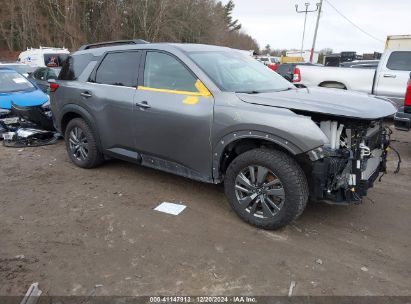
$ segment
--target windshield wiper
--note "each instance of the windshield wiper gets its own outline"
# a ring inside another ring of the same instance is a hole
[[[237,91],[234,93],[238,93],[253,94],[257,94],[262,93],[261,91],[251,90],[249,91]]]

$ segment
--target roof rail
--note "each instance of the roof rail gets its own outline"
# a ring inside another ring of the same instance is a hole
[[[122,40],[103,42],[95,43],[91,44],[87,44],[83,45],[78,49],[79,51],[84,50],[95,48],[105,47],[109,46],[124,45],[143,44],[145,44],[150,43],[146,41],[141,39],[136,39],[134,40]]]

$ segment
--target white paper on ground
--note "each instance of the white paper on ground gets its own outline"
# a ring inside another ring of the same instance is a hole
[[[175,215],[177,215],[181,213],[186,207],[185,205],[172,203],[167,202],[163,202],[154,209],[154,210],[170,214]]]

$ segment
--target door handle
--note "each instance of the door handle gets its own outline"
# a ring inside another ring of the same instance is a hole
[[[151,107],[148,103],[147,101],[144,101],[136,103],[136,107],[137,106],[141,108],[146,109],[151,108]]]
[[[384,74],[383,77],[388,78],[396,78],[396,75],[392,74]]]
[[[92,94],[88,92],[84,92],[80,93],[80,95],[86,98],[88,98],[92,97]]]

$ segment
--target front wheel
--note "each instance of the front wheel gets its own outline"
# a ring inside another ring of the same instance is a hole
[[[304,173],[299,165],[289,156],[281,151],[264,149],[255,149],[246,152],[240,155],[232,161],[227,170],[224,181],[225,191],[227,197],[230,204],[239,217],[245,221],[259,228],[268,229],[278,229],[288,224],[299,216],[303,211],[306,205],[308,198],[308,184]]]

